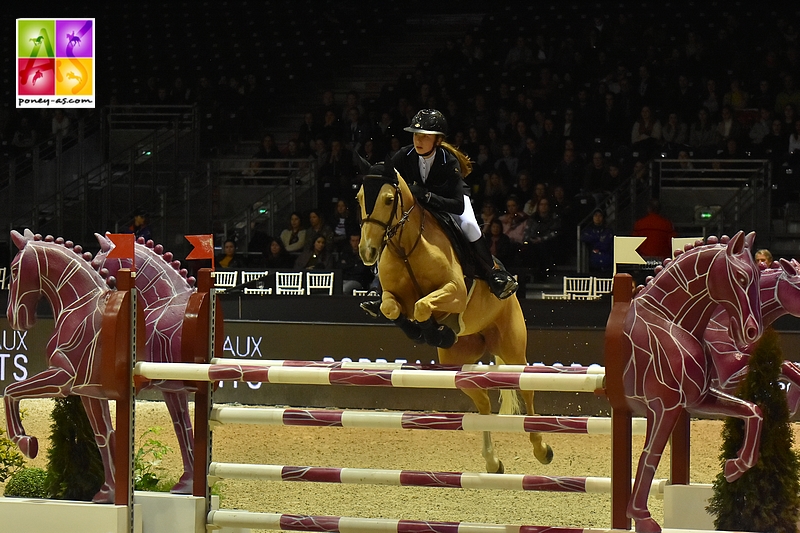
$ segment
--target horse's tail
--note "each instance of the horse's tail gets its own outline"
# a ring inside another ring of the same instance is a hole
[[[520,398],[516,390],[505,389],[501,389],[500,394],[500,403],[499,414],[506,414],[517,415],[522,413],[522,408]],[[495,355],[495,364],[499,365],[506,364],[500,356]]]

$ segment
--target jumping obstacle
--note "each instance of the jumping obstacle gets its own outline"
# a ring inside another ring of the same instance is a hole
[[[330,385],[465,389],[475,388],[588,392],[604,392],[606,373],[597,367],[543,367],[537,365],[492,371],[485,368],[433,368],[429,365],[410,365],[406,363],[313,363],[284,361],[245,365],[217,359],[211,364],[136,363],[134,373],[138,379],[178,379],[198,382],[225,381]],[[541,476],[525,476],[355,469],[292,467],[283,465],[231,465],[224,463],[212,463],[200,454],[211,442],[202,440],[203,424],[232,423],[237,419],[259,424],[255,419],[263,416],[242,412],[259,410],[212,407],[209,395],[201,387],[195,410],[198,442],[195,447],[197,466],[203,460],[210,476],[200,484],[199,475],[195,481],[195,495],[207,495],[208,483],[218,478],[244,475],[285,480],[289,477],[302,481],[323,478],[339,483],[358,477],[371,478],[379,484],[394,484],[397,479],[419,486],[467,487],[478,482],[496,489],[529,485],[543,491],[547,483],[564,491],[595,492],[607,481],[588,478],[548,478]],[[262,513],[227,510],[208,511],[207,522],[209,527],[245,527],[300,531],[358,532],[364,531],[407,532],[429,531],[446,533],[511,532],[538,533],[542,532],[569,533],[611,530],[562,527],[478,524]],[[512,422],[499,422],[507,417],[460,414],[454,416],[422,413],[389,413],[383,418],[343,411],[291,409],[274,409],[265,418],[276,424],[317,426],[365,427],[404,427],[404,421],[426,429],[485,427],[502,430],[525,431],[527,418],[544,418],[550,430],[573,432],[590,432],[588,419],[564,422],[571,417],[515,417]],[[629,415],[621,424],[612,424],[614,443],[620,442],[620,434],[627,437],[628,480],[617,475],[616,464],[610,486],[613,510],[619,507],[620,484],[630,495],[630,437],[635,423]],[[214,345],[213,328],[209,328],[208,347]]]
[[[611,434],[611,417],[597,417],[532,416],[522,415],[481,415],[474,413],[425,413],[415,412],[280,408],[254,408],[215,406],[211,410],[210,421],[212,426],[224,424],[250,424],[318,427],[338,427],[353,428],[486,431],[521,433],[541,432],[596,435]],[[647,421],[643,418],[634,418],[633,423],[633,434],[644,435]]]

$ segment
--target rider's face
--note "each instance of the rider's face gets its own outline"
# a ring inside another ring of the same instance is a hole
[[[436,143],[436,135],[420,133],[414,133],[414,143],[415,149],[418,154],[423,155],[427,154],[432,151]]]

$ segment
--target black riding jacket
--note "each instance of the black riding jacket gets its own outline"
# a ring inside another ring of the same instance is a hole
[[[435,210],[448,212],[460,216],[464,211],[464,196],[469,194],[469,190],[461,175],[459,162],[456,156],[440,146],[436,148],[435,158],[426,181],[422,180],[419,167],[419,157],[413,145],[409,145],[400,149],[392,158],[393,165],[409,186],[416,185],[430,193],[430,197],[415,195],[422,204]]]

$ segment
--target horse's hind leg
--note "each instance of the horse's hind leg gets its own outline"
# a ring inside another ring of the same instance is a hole
[[[84,396],[80,397],[92,428],[101,457],[103,463],[105,480],[103,485],[93,498],[93,503],[113,503],[115,499],[115,468],[114,464],[115,444],[114,431],[112,427],[108,401]]]
[[[10,440],[17,444],[23,454],[29,458],[35,458],[38,453],[38,441],[36,437],[26,435],[20,416],[19,405],[20,400],[30,398],[43,398],[64,397],[67,393],[67,388],[74,376],[62,367],[51,367],[26,380],[11,384],[6,387],[4,395],[4,401],[7,427]]]
[[[456,364],[460,365],[474,363],[480,359],[485,351],[485,344],[483,338],[479,335],[471,335],[459,338],[457,343],[452,348],[446,349],[438,348],[438,356],[440,364]],[[486,471],[490,473],[504,473],[504,466],[497,456],[492,441],[490,432],[484,430],[482,453],[486,466]],[[483,415],[491,414],[492,410],[489,396],[487,391],[482,389],[461,389],[465,394],[471,398],[479,413]]]
[[[184,473],[169,492],[177,494],[192,494],[194,466],[193,444],[194,440],[186,392],[173,392],[163,391],[164,398],[170,415],[180,448],[183,463]]]

